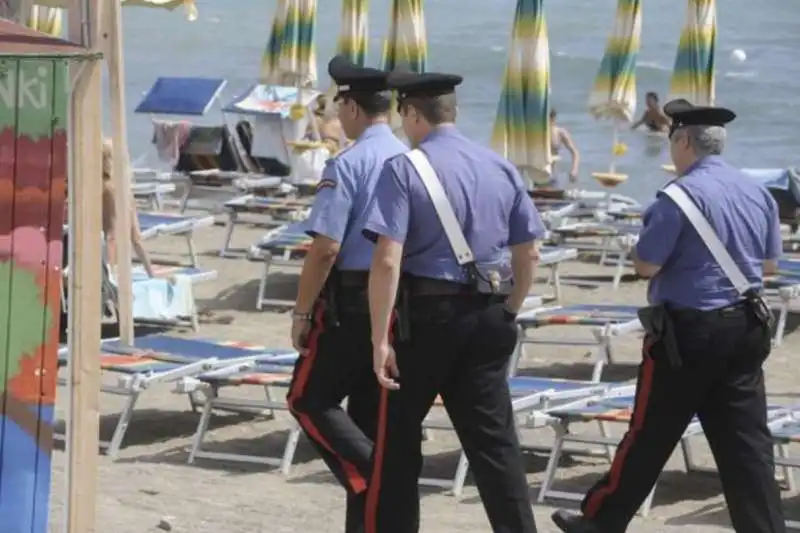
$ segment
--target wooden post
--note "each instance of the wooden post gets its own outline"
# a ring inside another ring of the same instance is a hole
[[[98,353],[100,345],[101,295],[102,168],[101,164],[102,112],[102,60],[95,59],[76,66],[77,74],[71,100],[69,198],[71,252],[70,257],[68,343],[70,357],[68,382],[70,399],[67,421],[67,450],[68,456],[66,522],[66,533],[94,533],[96,525],[97,460],[99,445],[99,403],[100,373]],[[68,13],[70,39],[97,51],[101,0],[75,0]],[[81,26],[84,19],[89,25],[89,42],[82,42]],[[81,9],[81,4],[88,4],[88,13]]]
[[[125,102],[124,65],[123,60],[121,6],[119,1],[112,1],[105,4],[103,20],[104,51],[108,72],[113,139],[113,166],[112,177],[115,189],[117,265],[116,274],[118,285],[118,316],[121,342],[129,345],[133,343],[133,325],[131,227],[136,221],[132,220],[133,198],[130,181],[130,169],[125,114]]]

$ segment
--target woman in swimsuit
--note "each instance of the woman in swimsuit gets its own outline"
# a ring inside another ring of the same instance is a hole
[[[558,126],[556,122],[557,113],[555,109],[552,109],[549,114],[551,130],[551,154],[557,157],[562,146],[570,153],[572,161],[569,177],[570,182],[574,183],[577,181],[580,158],[579,153],[568,131],[564,128]],[[554,178],[553,184],[557,186],[557,182]]]
[[[659,100],[658,95],[654,92],[648,92],[646,95],[646,104],[647,108],[641,118],[631,126],[635,129],[644,124],[650,132],[663,133],[667,132],[671,125],[671,120],[664,113],[659,104]]]
[[[102,194],[102,227],[104,234],[106,246],[106,257],[109,264],[113,266],[117,265],[116,248],[116,226],[117,222],[115,198],[115,190],[111,181],[112,166],[112,145],[110,140],[104,140],[102,154],[103,189]],[[153,268],[147,250],[144,248],[136,211],[136,206],[134,201],[131,214],[131,239],[133,250],[150,278],[154,276]]]

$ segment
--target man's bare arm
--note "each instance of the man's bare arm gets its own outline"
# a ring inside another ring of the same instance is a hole
[[[295,307],[296,313],[310,313],[336,261],[340,248],[339,243],[327,237],[316,235],[308,251],[304,261],[300,277]]]
[[[369,278],[368,289],[372,337],[372,346],[380,346],[389,344],[389,328],[398,288],[403,245],[384,236],[379,236],[373,255]]]
[[[535,242],[531,241],[510,247],[511,253],[511,263],[514,280],[514,285],[506,303],[508,310],[515,314],[519,312],[529,292],[532,285],[539,257],[538,249]]]
[[[769,276],[776,275],[778,271],[778,259],[768,259],[763,261],[763,276]]]

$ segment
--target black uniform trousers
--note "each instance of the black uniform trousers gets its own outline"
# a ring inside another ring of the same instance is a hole
[[[368,312],[357,313],[338,312],[338,326],[330,327],[325,321],[325,303],[321,301],[315,307],[308,343],[308,353],[297,361],[287,398],[291,412],[335,476],[347,491],[346,533],[364,533],[366,486],[370,474],[374,440],[377,427],[379,388],[372,366],[372,350]],[[347,396],[347,413],[340,405]]]
[[[678,369],[668,363],[662,343],[645,336],[642,362],[639,369],[634,410],[629,428],[619,445],[610,470],[587,494],[582,504],[583,517],[593,522],[605,533],[622,533],[652,488],[687,426],[696,414],[701,423],[717,465],[733,526],[738,533],[772,533],[785,531],[778,485],[774,476],[773,442],[767,424],[765,386],[762,365],[769,353],[770,341],[750,309],[741,304],[720,310],[707,312],[685,310],[672,312],[677,345],[682,364]]]
[[[480,295],[410,297],[408,340],[398,340],[393,343],[400,375],[400,389],[395,391],[381,390],[379,426],[375,444],[374,468],[367,492],[366,533],[416,533],[420,528],[419,480],[422,464],[422,423],[439,394],[442,400],[471,466],[492,530],[496,533],[532,533],[536,531],[507,382],[508,363],[517,339],[517,331],[514,322],[506,319],[500,304],[489,305],[488,297]]]

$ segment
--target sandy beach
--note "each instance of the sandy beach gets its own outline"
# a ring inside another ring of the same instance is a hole
[[[168,384],[143,393],[117,462],[100,457],[97,509],[97,531],[120,533],[146,533],[170,526],[173,532],[212,533],[292,532],[311,531],[322,533],[343,531],[344,495],[306,440],[302,438],[290,480],[268,467],[197,460],[197,464],[187,465],[188,449],[199,415],[191,412],[186,396],[175,394]],[[199,308],[206,310],[199,333],[173,329],[176,335],[244,341],[278,347],[289,347],[289,314],[255,310],[256,292],[263,265],[243,257],[219,259],[217,252],[224,236],[222,226],[200,230],[195,237],[202,267],[218,271],[217,281],[195,285]],[[730,529],[718,478],[709,474],[686,474],[676,453],[661,478],[649,518],[637,518],[628,531],[655,532],[685,531],[686,526],[699,533]],[[215,417],[207,447],[215,451],[247,451],[254,454],[280,455],[290,422],[286,413],[278,413],[274,420],[223,414]],[[476,490],[470,478],[461,502],[442,490],[424,489],[422,531],[429,533],[490,531]],[[592,290],[565,285],[562,303],[620,303],[636,305],[644,303],[646,283],[626,278],[618,291],[611,290],[611,268],[579,262],[563,264],[562,275],[597,278],[601,287]],[[527,346],[519,374],[589,379],[591,369],[583,348]],[[800,352],[800,336],[792,331],[798,324],[791,319],[783,345],[774,351],[767,365],[768,388],[773,402],[787,404],[797,402],[795,367],[789,356]],[[425,475],[453,475],[459,455],[454,433],[439,431],[425,445]],[[608,467],[602,458],[567,456],[558,473],[558,487],[584,489]],[[604,380],[633,379],[640,356],[638,337],[628,337],[614,344],[618,363],[605,369]],[[50,530],[60,532],[64,519],[65,454],[60,444],[55,454]],[[117,396],[101,396],[101,437],[109,438],[122,402]],[[184,250],[181,239],[161,238],[147,243],[155,259],[181,260],[174,252]],[[533,503],[546,465],[545,454],[527,453],[527,469]],[[534,506],[540,532],[557,532],[549,517],[554,506],[576,507],[567,502],[553,502]],[[241,225],[234,234],[233,247],[244,248],[255,242],[265,230]],[[277,277],[270,296],[293,298],[296,280],[295,274]],[[523,442],[529,445],[550,444],[554,433],[550,428],[523,431]],[[698,462],[710,466],[714,464],[703,439],[694,439]],[[787,516],[800,516],[797,495],[784,491]],[[230,393],[256,399],[264,396],[261,387],[243,387]],[[58,416],[63,419],[66,400],[65,389],[59,389]],[[575,333],[567,326],[548,328],[548,336]],[[625,427],[616,424],[614,431],[620,435]]]

